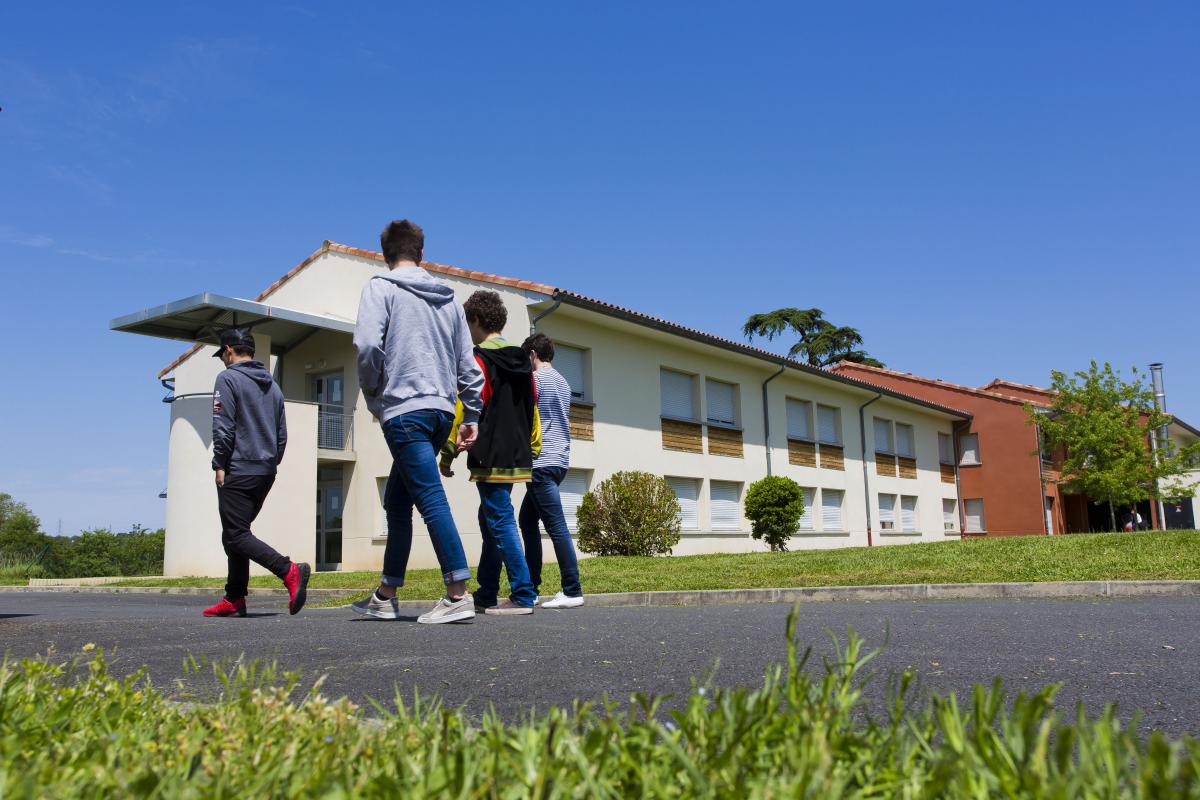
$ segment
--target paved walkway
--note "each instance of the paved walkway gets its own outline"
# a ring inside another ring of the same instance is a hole
[[[277,598],[255,599],[249,619],[209,620],[199,615],[204,598],[162,595],[100,595],[0,593],[0,647],[11,656],[37,655],[52,647],[65,659],[89,641],[107,649],[118,671],[131,671],[145,663],[160,686],[182,677],[184,657],[272,659],[311,678],[328,672],[327,694],[391,701],[397,686],[403,695],[439,693],[450,703],[478,713],[490,703],[509,718],[526,709],[609,695],[624,700],[633,692],[686,694],[691,678],[711,675],[721,685],[756,685],[765,666],[782,660],[784,624],[790,606],[783,604],[703,607],[605,608],[539,612],[528,618],[479,618],[471,625],[423,626],[412,620],[392,623],[361,619],[345,609],[311,609],[291,618]],[[1104,600],[965,600],[811,603],[801,606],[798,637],[820,654],[830,652],[830,629],[843,638],[848,625],[876,646],[891,637],[874,667],[883,674],[910,666],[919,671],[925,688],[944,693],[1002,676],[1011,691],[1065,682],[1059,705],[1068,710],[1081,700],[1097,710],[1106,702],[1118,702],[1122,717],[1144,708],[1142,727],[1200,733],[1200,598],[1132,598]],[[212,680],[187,677],[196,692],[211,692]],[[886,682],[878,678],[868,695],[878,700]]]

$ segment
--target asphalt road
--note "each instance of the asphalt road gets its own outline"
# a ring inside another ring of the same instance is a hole
[[[412,618],[394,622],[360,619],[347,609],[311,609],[291,618],[281,603],[253,597],[251,619],[205,619],[200,614],[205,597],[142,594],[0,593],[0,648],[13,658],[54,652],[65,660],[89,642],[105,648],[118,673],[146,666],[159,686],[183,678],[190,691],[203,695],[215,690],[211,677],[184,674],[185,657],[272,659],[310,679],[327,673],[326,694],[390,702],[398,689],[404,696],[436,694],[477,714],[491,704],[510,719],[531,707],[570,704],[573,699],[626,698],[633,692],[685,694],[694,676],[727,686],[756,685],[766,665],[783,660],[787,605],[645,608],[587,608],[512,618],[478,617],[472,625],[422,626]],[[972,684],[1001,676],[1012,693],[1063,681],[1059,707],[1072,708],[1079,700],[1096,710],[1112,701],[1127,720],[1137,707],[1145,711],[1140,727],[1196,734],[1200,729],[1200,598],[1158,599],[952,601],[811,603],[801,606],[797,638],[820,655],[832,652],[831,630],[842,639],[850,626],[872,645],[888,644],[873,665],[878,674],[867,696],[881,699],[888,674],[910,666],[920,673],[924,690],[965,693]]]

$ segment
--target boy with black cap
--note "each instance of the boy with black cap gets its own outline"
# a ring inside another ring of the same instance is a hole
[[[294,615],[304,606],[311,567],[306,563],[294,563],[251,534],[250,525],[258,515],[273,484],[284,453],[287,438],[283,394],[263,364],[253,359],[256,344],[248,330],[229,329],[221,333],[217,356],[227,367],[216,379],[213,397],[213,461],[224,549],[228,557],[228,574],[224,599],[202,612],[209,617],[247,616],[245,600],[248,590],[249,564],[251,560],[281,578],[289,592],[289,612]]]

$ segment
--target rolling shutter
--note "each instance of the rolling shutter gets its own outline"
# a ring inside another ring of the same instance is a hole
[[[943,499],[942,503],[943,507],[943,515],[944,529],[950,531],[957,530],[957,516],[956,501],[948,499]]]
[[[815,530],[815,515],[816,489],[806,487],[802,489],[804,510],[799,523],[801,530]]]
[[[568,470],[559,488],[561,502],[564,515],[569,529],[573,531],[577,526],[577,511],[582,502],[583,496],[588,492],[588,472],[581,470]]]
[[[917,531],[916,503],[918,499],[914,496],[901,496],[900,522],[902,531],[913,532]]]
[[[842,515],[843,490],[821,489],[822,529],[831,532],[843,530]]]
[[[841,444],[841,435],[837,409],[826,406],[817,406],[817,420],[819,439],[821,443]]]
[[[697,479],[669,477],[667,479],[680,504],[680,522],[682,530],[699,530],[698,503],[698,483]]]
[[[586,395],[584,361],[584,351],[577,348],[561,345],[555,345],[555,355],[552,365],[563,377],[571,388],[571,394],[574,399],[583,399]]]
[[[978,434],[972,433],[970,434],[965,434],[959,439],[960,461],[961,465],[975,465],[980,464]]]
[[[692,420],[697,418],[694,401],[692,376],[668,370],[661,370],[660,374],[661,390],[661,412],[663,416]]]
[[[707,412],[707,421],[727,425],[736,425],[735,414],[734,385],[707,379],[706,384]]]
[[[894,514],[895,496],[886,494],[880,494],[878,499],[879,501],[879,509],[880,529],[885,530],[894,529],[895,518]]]
[[[967,499],[963,501],[964,503],[964,514],[965,518],[966,532],[975,533],[984,531],[984,508],[982,499]]]
[[[789,437],[812,441],[812,402],[788,398],[786,402],[787,422],[787,433]]]
[[[897,423],[895,427],[896,447],[896,453],[900,456],[910,458],[916,458],[915,450],[914,431],[912,425]]]
[[[943,433],[938,433],[939,455],[939,461],[943,464],[954,464],[952,448],[952,440],[950,435]]]
[[[892,438],[892,424],[890,420],[874,418],[873,422],[874,438],[874,447],[876,452],[889,453],[894,453]]]
[[[710,507],[711,524],[712,530],[741,530],[741,519],[739,499],[740,491],[740,484],[731,482],[712,481],[710,485],[711,502]]]

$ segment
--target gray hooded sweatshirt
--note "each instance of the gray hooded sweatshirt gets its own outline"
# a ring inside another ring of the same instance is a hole
[[[354,336],[360,385],[368,409],[381,423],[400,415],[424,409],[434,409],[454,413],[456,399],[461,399],[464,407],[464,423],[477,423],[482,407],[483,375],[473,353],[473,345],[462,307],[454,301],[453,288],[423,269],[415,267],[399,267],[371,278],[362,291]]]
[[[284,455],[287,437],[283,394],[262,363],[252,360],[235,363],[220,373],[216,379],[213,398],[213,470],[223,469],[230,475],[274,475]]]

